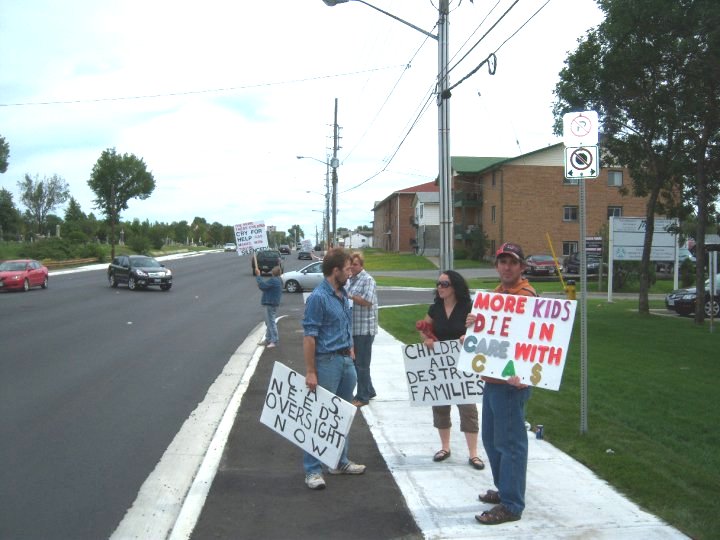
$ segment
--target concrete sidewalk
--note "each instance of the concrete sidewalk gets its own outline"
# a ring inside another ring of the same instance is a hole
[[[429,407],[410,407],[405,377],[400,342],[381,329],[373,345],[372,375],[377,397],[361,410],[381,453],[398,485],[413,516],[427,539],[492,538],[680,539],[686,536],[633,504],[585,467],[544,440],[539,440],[529,431],[529,457],[526,502],[522,520],[493,527],[478,524],[474,518],[476,514],[491,507],[478,501],[478,494],[494,487],[489,467],[482,471],[473,470],[467,463],[467,450],[463,434],[459,431],[457,409],[453,406],[452,456],[439,464],[430,459],[440,446],[437,431],[432,425],[432,414]],[[480,442],[480,456],[488,463]]]

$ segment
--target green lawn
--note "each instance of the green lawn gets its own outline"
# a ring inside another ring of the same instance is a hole
[[[720,538],[720,435],[716,424],[718,407],[717,382],[720,377],[720,328],[711,334],[708,324],[701,328],[687,318],[658,315],[642,316],[637,314],[637,301],[618,301],[611,304],[601,300],[590,300],[588,304],[588,433],[580,434],[580,379],[579,336],[580,312],[576,315],[575,327],[560,391],[535,390],[528,406],[528,422],[545,425],[545,439],[587,466],[635,502],[694,538],[703,539]],[[411,306],[380,310],[380,325],[405,344],[418,342],[414,323],[426,314],[427,306]],[[662,308],[661,302],[654,302],[651,307]]]

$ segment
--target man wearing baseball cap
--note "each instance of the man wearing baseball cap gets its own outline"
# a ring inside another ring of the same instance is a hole
[[[482,440],[490,465],[496,490],[490,490],[478,496],[481,502],[494,505],[491,509],[476,515],[476,520],[482,524],[492,525],[519,520],[525,507],[525,493],[528,455],[528,440],[524,412],[531,390],[528,386],[521,383],[518,376],[512,376],[506,380],[487,377],[481,377],[485,382],[483,394],[482,417]],[[526,263],[522,249],[518,244],[506,242],[496,252],[495,265],[501,283],[493,290],[497,293],[530,296],[538,296],[535,290],[522,275]],[[467,322],[474,324],[474,315],[470,314]]]

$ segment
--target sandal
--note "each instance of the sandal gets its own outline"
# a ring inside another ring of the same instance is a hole
[[[486,494],[480,494],[478,497],[481,502],[489,504],[500,504],[501,500],[498,491],[492,490],[487,490]]]
[[[495,525],[507,522],[516,521],[521,519],[521,515],[511,513],[503,504],[499,504],[488,511],[483,512],[479,515],[476,515],[475,518],[479,523],[489,525]]]
[[[449,457],[452,453],[448,450],[441,449],[435,453],[433,457],[433,461],[438,462],[443,461]]]
[[[468,462],[471,466],[477,470],[482,470],[486,467],[484,463],[480,458],[476,456],[476,457],[469,458]]]

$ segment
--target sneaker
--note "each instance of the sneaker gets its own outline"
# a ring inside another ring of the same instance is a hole
[[[359,408],[364,406],[368,405],[368,402],[364,402],[356,399],[352,401],[352,405],[353,405]]]
[[[333,475],[359,475],[365,473],[366,466],[364,465],[357,464],[349,460],[346,464],[337,469],[328,468],[328,472]]]
[[[318,490],[325,489],[326,485],[322,475],[318,473],[309,473],[311,474],[306,474],[305,478],[305,482],[307,487],[313,490]]]
[[[276,346],[276,344],[272,342],[270,343],[265,347],[268,348],[275,348]]]

